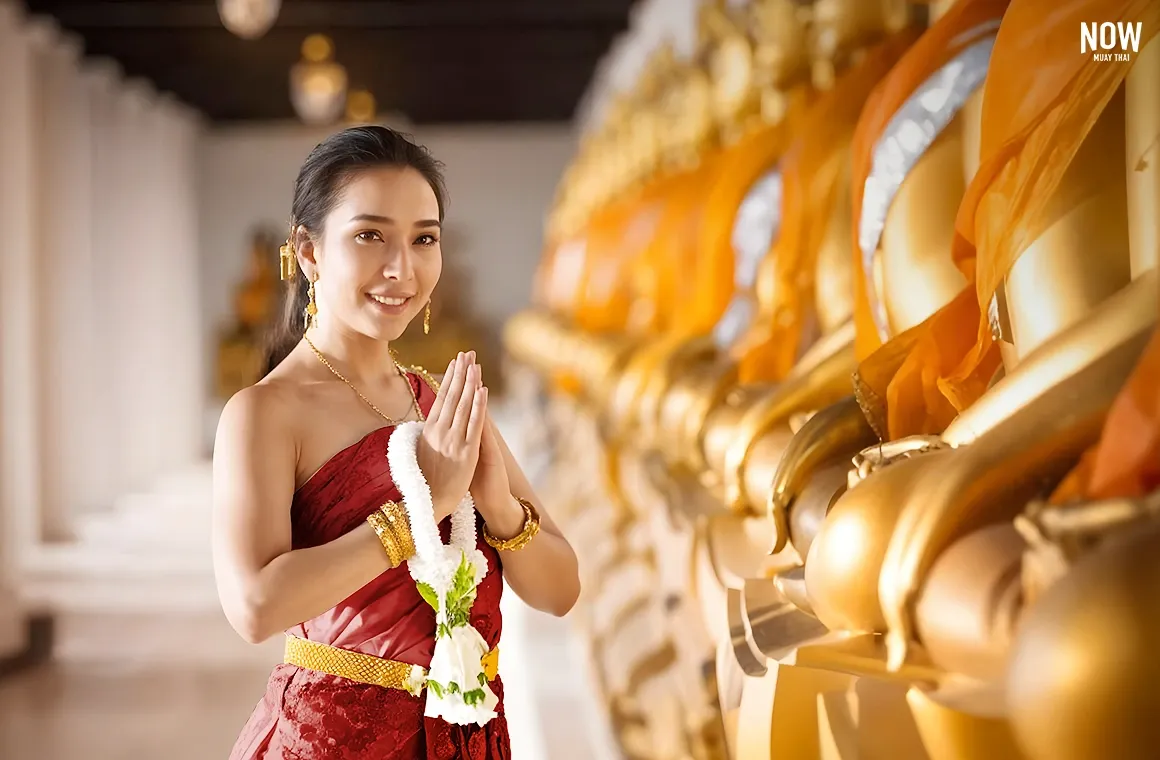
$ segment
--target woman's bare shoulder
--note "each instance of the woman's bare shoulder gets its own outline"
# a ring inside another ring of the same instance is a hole
[[[227,402],[223,409],[219,423],[219,436],[224,432],[232,434],[253,435],[264,438],[270,435],[284,436],[288,434],[293,437],[303,404],[310,392],[310,385],[299,368],[281,366],[268,376],[234,394]]]

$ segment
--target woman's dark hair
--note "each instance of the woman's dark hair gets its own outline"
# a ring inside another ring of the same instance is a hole
[[[308,233],[315,241],[321,237],[325,218],[339,201],[347,184],[362,171],[389,166],[414,169],[424,177],[434,192],[438,203],[440,222],[444,218],[446,191],[442,165],[423,147],[416,144],[403,134],[382,126],[358,126],[333,134],[313,149],[301,167],[295,183],[289,229],[299,231],[293,241],[296,248]],[[266,342],[265,373],[269,372],[287,356],[304,334],[303,312],[307,305],[309,283],[300,272],[287,283],[281,316],[274,325]]]

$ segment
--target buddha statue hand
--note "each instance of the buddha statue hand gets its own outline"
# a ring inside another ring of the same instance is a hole
[[[843,461],[848,462],[851,454],[876,438],[855,398],[850,396],[813,413],[793,436],[774,472],[767,505],[768,516],[772,518],[776,532],[770,554],[780,552],[790,540],[793,529],[790,517],[791,508],[799,498],[814,475],[827,465]],[[817,500],[817,509],[828,510],[833,498]],[[812,536],[803,538],[807,544]],[[820,524],[821,520],[817,519],[813,523]]]
[[[949,448],[949,445],[938,436],[914,435],[891,441],[883,442],[862,450],[853,458],[853,467],[850,472],[848,488],[852,488],[875,472],[898,461],[918,456],[937,450]]]
[[[1076,562],[1101,546],[1109,537],[1138,528],[1141,523],[1160,520],[1160,491],[1142,499],[1115,498],[1096,501],[1079,501],[1061,505],[1052,505],[1042,501],[1032,502],[1023,514],[1015,518],[1014,526],[1028,545],[1023,562],[1023,583],[1025,600],[1031,604],[1049,587],[1065,575]]]
[[[1154,650],[1160,627],[1160,607],[1154,603],[1160,590],[1160,500],[1155,494],[1132,502],[1097,502],[1068,509],[1045,507],[1041,513],[1048,534],[1094,537],[1103,523],[1109,531],[1023,612],[1011,649],[1004,688],[1008,719],[1022,755],[1030,760],[1081,760],[1094,757],[1153,758],[1160,729],[1156,720],[1155,685],[1160,669]]]

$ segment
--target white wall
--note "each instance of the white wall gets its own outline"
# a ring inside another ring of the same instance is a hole
[[[444,245],[444,258],[463,266],[475,310],[493,327],[529,303],[533,274],[540,258],[543,224],[558,181],[575,150],[575,138],[570,125],[445,127],[413,130],[414,137],[445,164],[450,199]],[[232,320],[233,289],[244,275],[251,233],[257,224],[266,223],[280,231],[288,220],[293,183],[301,163],[312,148],[332,130],[315,130],[293,124],[206,129],[200,146],[199,219],[202,313],[206,355],[205,367],[212,373],[217,329]]]

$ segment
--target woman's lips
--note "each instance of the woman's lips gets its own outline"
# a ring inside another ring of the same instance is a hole
[[[396,316],[404,313],[412,297],[393,297],[367,293],[368,300],[381,312],[388,315]]]

